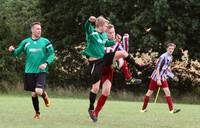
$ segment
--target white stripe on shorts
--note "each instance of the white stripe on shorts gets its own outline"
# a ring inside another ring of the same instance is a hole
[[[93,72],[95,67],[95,63],[94,63],[91,71],[91,75]]]

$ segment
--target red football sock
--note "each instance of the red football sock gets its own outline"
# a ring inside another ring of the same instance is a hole
[[[124,63],[122,67],[121,68],[122,73],[123,73],[126,80],[130,80],[132,77],[130,73],[129,72],[128,66],[126,61],[124,61]]]
[[[149,96],[144,95],[146,96],[144,96],[144,101],[143,105],[142,110],[146,109],[147,106],[149,101]]]
[[[169,109],[170,111],[173,110],[173,104],[171,96],[167,96],[165,97],[168,104]]]
[[[98,114],[101,110],[104,105],[107,98],[107,96],[101,95],[98,100],[97,105],[95,109],[95,113],[98,117]]]

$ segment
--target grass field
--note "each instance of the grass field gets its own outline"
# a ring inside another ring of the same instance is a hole
[[[45,108],[42,99],[40,98],[41,119],[37,120],[33,119],[34,113],[31,100],[31,97],[25,96],[18,96],[0,95],[0,128],[199,128],[200,124],[200,105],[175,104],[176,107],[182,109],[181,113],[175,114],[170,114],[166,104],[158,104],[150,103],[149,107],[148,112],[144,113],[140,113],[139,111],[142,104],[141,102],[108,101],[105,105],[100,115],[97,123],[93,123],[89,118],[87,111],[88,104],[88,100],[84,99],[60,98],[51,98],[51,108]]]

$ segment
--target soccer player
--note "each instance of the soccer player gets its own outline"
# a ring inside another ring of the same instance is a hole
[[[114,70],[112,66],[107,66],[103,68],[101,80],[100,85],[102,85],[102,93],[99,98],[97,102],[97,104],[94,110],[95,111],[91,111],[93,112],[91,113],[93,117],[91,117],[96,119],[96,122],[99,114],[99,113],[102,109],[107,99],[110,94],[110,92],[112,84],[113,74],[113,70]]]
[[[98,118],[99,113],[102,109],[107,99],[110,94],[111,87],[112,85],[113,73],[114,69],[113,69],[112,65],[108,65],[103,68],[101,80],[100,85],[102,85],[102,93],[99,98],[96,106],[92,114],[93,114]],[[112,30],[114,30],[114,26],[110,24],[109,24],[107,28],[106,34],[107,32],[108,36],[108,39],[113,40],[115,40],[115,31]],[[106,47],[105,49],[105,53],[108,53],[116,51],[114,49],[113,51],[113,46],[109,47]],[[140,81],[142,80],[138,79],[133,78],[133,84],[139,84],[142,82]],[[117,42],[114,46],[115,47],[118,47],[118,45],[116,46]],[[122,47],[121,51],[123,49]]]
[[[168,70],[170,70],[170,64],[172,61],[172,55],[174,50],[176,46],[174,43],[169,43],[167,46],[167,52],[161,55],[158,60],[154,71],[153,72],[151,76],[151,82],[150,80],[149,88],[145,96],[144,95],[144,99],[143,108],[142,106],[141,112],[145,112],[147,111],[147,107],[149,100],[150,97],[157,88],[160,87],[162,88],[165,94],[166,101],[168,105],[169,111],[171,113],[176,113],[180,111],[180,109],[174,109],[172,100],[169,88],[168,86],[167,77]]]
[[[46,107],[50,107],[50,101],[46,91],[45,90],[45,82],[48,70],[47,66],[52,63],[55,57],[54,49],[51,43],[48,39],[41,37],[42,28],[41,27],[41,23],[39,22],[33,22],[31,25],[31,33],[32,31],[31,37],[29,37],[25,39],[21,42],[17,48],[13,47],[15,46],[11,46],[7,49],[12,53],[13,56],[19,56],[22,52],[24,53],[26,57],[25,64],[24,85],[24,89],[27,91],[31,91],[32,93],[32,101],[35,112],[35,114],[34,118],[36,119],[40,119],[39,103],[38,96],[41,96],[43,99]]]
[[[128,34],[124,34],[123,39],[124,40],[121,40],[121,36],[118,34],[116,34],[116,38],[115,45],[108,47],[105,48],[106,53],[119,51],[123,51],[123,50],[127,52],[128,52],[129,40],[129,36]],[[123,58],[119,58],[121,59],[117,60],[118,63],[117,68],[121,70],[125,78],[126,82],[127,85],[132,84],[140,84],[141,82],[141,80],[140,79],[136,79],[132,77],[132,75],[129,71],[128,65],[125,59]],[[139,77],[137,76],[141,73],[137,71],[136,67],[140,69],[143,69],[149,66],[150,65],[143,65],[137,64],[135,61],[133,64],[134,69],[133,67],[133,72],[135,77]],[[108,38],[111,39],[114,37],[115,37],[115,30],[114,25],[110,24],[109,25],[107,30]]]
[[[90,17],[86,22],[84,26],[86,33],[86,38],[87,44],[86,42],[86,47],[82,53],[84,55],[88,58],[90,71],[92,86],[89,96],[90,103],[88,111],[91,118],[95,123],[97,120],[97,118],[94,112],[94,103],[96,99],[96,96],[99,90],[101,76],[102,76],[103,67],[107,66],[112,65],[113,61],[117,60],[121,58],[125,58],[130,63],[134,61],[133,57],[132,57],[125,51],[118,51],[111,53],[105,54],[104,49],[104,47],[108,47],[113,45],[116,43],[112,40],[108,40],[106,32],[107,26],[109,22],[109,21],[104,18],[105,17],[100,16],[97,18],[93,16],[90,16]],[[91,24],[95,22],[95,27]]]

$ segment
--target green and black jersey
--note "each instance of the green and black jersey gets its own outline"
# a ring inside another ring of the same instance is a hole
[[[40,70],[39,67],[42,64],[46,63],[51,64],[53,61],[55,57],[54,49],[52,45],[48,39],[41,37],[35,40],[34,40],[30,37],[25,39],[19,44],[19,46],[13,51],[13,55],[16,56],[20,55],[23,51],[26,56],[25,65],[25,73],[33,73],[48,72],[48,68],[44,69],[45,70]]]
[[[93,25],[87,20],[84,27],[86,32],[86,47],[84,51],[82,51],[82,54],[88,57],[90,57],[99,58],[97,59],[103,58],[105,53],[104,50],[105,47],[109,47],[116,44],[115,43],[113,40],[108,40],[108,37],[106,32],[100,33],[95,31],[95,29]]]

